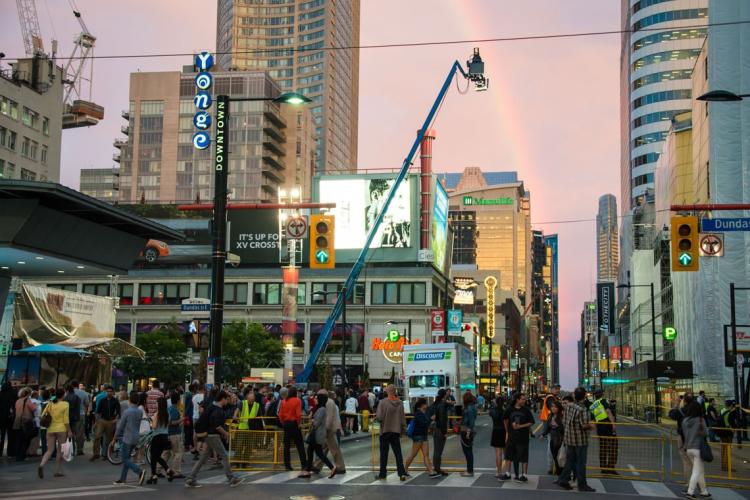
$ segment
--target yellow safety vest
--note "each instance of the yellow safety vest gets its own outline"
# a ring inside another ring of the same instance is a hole
[[[606,410],[603,405],[601,399],[597,399],[591,406],[590,410],[596,422],[600,422],[607,419],[608,417]]]
[[[247,400],[243,400],[242,405],[242,409],[240,413],[240,421],[238,425],[238,429],[243,430],[249,430],[249,419],[257,416],[259,408],[259,404],[255,402],[250,410],[249,405]]]

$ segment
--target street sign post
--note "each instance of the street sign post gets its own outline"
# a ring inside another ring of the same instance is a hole
[[[724,234],[707,233],[709,234],[701,234],[699,240],[700,256],[713,257],[721,257],[724,253]]]
[[[305,217],[300,216],[296,217],[290,218],[286,225],[285,230],[287,237],[293,239],[301,239],[305,237],[307,233],[308,229],[308,225],[307,221]]]

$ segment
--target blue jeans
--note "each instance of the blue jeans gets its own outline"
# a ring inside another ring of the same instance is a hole
[[[558,479],[559,483],[569,484],[571,472],[575,471],[577,482],[579,488],[587,486],[586,477],[587,445],[581,446],[570,446],[566,445],[566,462],[562,472]]]
[[[128,469],[132,470],[136,474],[140,475],[142,469],[134,463],[131,458],[131,453],[135,445],[127,444],[122,442],[120,453],[123,459],[122,464],[122,470],[120,478],[121,481],[125,481],[127,476]]]

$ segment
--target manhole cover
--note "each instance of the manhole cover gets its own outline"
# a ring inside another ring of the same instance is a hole
[[[290,497],[290,500],[344,500],[345,498],[344,496],[338,495],[321,496],[315,495],[295,495]]]

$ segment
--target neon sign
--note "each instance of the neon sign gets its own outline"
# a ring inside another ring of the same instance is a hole
[[[371,350],[376,351],[381,351],[386,360],[392,363],[399,363],[402,361],[404,345],[417,345],[421,343],[419,340],[413,340],[410,344],[405,337],[401,336],[398,331],[393,330],[389,332],[388,337],[384,340],[380,338],[373,338],[371,344]],[[399,334],[398,337],[393,340],[395,336],[394,332]]]
[[[487,276],[484,281],[487,292],[487,306],[486,329],[486,336],[491,339],[495,337],[495,290],[497,286],[497,279],[492,276]]]

